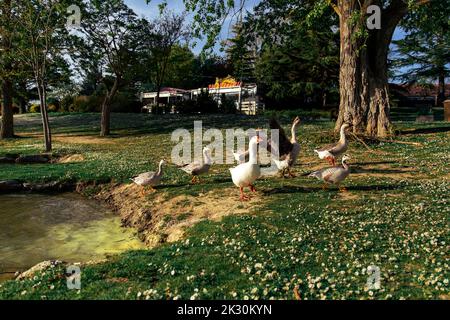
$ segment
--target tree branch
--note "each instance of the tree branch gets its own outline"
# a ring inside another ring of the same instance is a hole
[[[337,4],[334,3],[333,0],[327,0],[328,3],[338,15],[339,16],[341,16],[341,13],[337,5]]]

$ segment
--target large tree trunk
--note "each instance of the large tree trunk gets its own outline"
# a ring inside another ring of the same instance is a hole
[[[371,136],[384,137],[390,134],[390,106],[388,90],[388,77],[387,56],[393,33],[399,21],[407,13],[407,5],[401,0],[393,0],[389,7],[382,11],[382,25],[380,30],[367,30],[369,36],[365,39],[356,37],[363,29],[367,29],[365,15],[366,7],[360,7],[359,1],[351,0],[340,0],[338,8],[340,17],[341,50],[340,57],[340,107],[339,114],[335,129],[339,130],[343,123],[352,124],[354,133],[365,134]],[[365,13],[360,20],[356,22],[353,16],[359,12]],[[365,5],[374,4],[381,5],[379,1],[375,0]]]
[[[1,111],[2,115],[1,122],[0,139],[10,138],[14,138],[14,128],[13,124],[14,120],[13,115],[13,106],[12,95],[13,87],[11,81],[8,79],[4,79],[2,85],[2,104]]]
[[[2,80],[2,99],[1,114],[2,112],[0,135],[1,139],[14,137],[14,129],[13,106],[12,96],[13,88],[11,77],[12,68],[10,60],[11,42],[10,30],[9,29],[11,22],[11,0],[5,0],[3,7],[3,11],[2,18],[5,25],[0,36],[1,40],[1,46],[0,50],[2,50],[5,57],[5,64],[1,67],[3,67],[4,78]]]
[[[445,94],[445,70],[441,70],[438,81],[438,91],[437,93],[435,106],[438,107],[442,107],[444,101],[446,97]]]
[[[109,92],[108,91],[106,95],[102,105],[101,127],[101,131],[100,136],[106,136],[110,135],[110,123],[111,107],[111,103],[119,88],[120,81],[120,77],[116,77],[113,86]]]
[[[40,108],[43,127],[44,140],[45,152],[51,152],[52,150],[52,144],[51,133],[48,114],[47,105],[46,87],[43,81],[44,80],[37,80],[37,86],[40,103]]]
[[[360,27],[359,25],[350,23],[350,17],[357,9],[357,4],[353,1],[341,1],[340,8],[340,75],[339,79],[340,89],[340,108],[337,122],[336,123],[336,130],[339,130],[343,123],[352,124],[354,132],[361,132],[365,126],[366,108],[367,110],[366,102],[363,98],[362,94],[363,90],[363,82],[367,81],[365,60],[366,56],[365,51],[361,49],[362,45],[362,41],[354,38]]]

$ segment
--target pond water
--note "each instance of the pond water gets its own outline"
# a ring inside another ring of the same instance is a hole
[[[104,258],[108,254],[113,254],[132,249],[140,249],[145,248],[144,244],[138,239],[133,230],[121,227],[120,218],[94,200],[90,200],[76,194],[43,195],[35,194],[20,194],[16,195],[0,195],[0,281],[13,277],[15,271],[23,271],[42,261],[49,260],[61,260],[69,262],[84,262]]]

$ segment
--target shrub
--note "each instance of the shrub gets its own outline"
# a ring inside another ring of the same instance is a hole
[[[204,91],[202,90],[196,98],[195,100],[189,100],[177,102],[175,105],[175,111],[182,114],[203,113],[216,113],[219,111],[218,106],[214,99],[210,96],[208,91]]]
[[[221,113],[228,114],[235,114],[237,111],[236,104],[234,100],[226,97],[225,94],[222,94],[221,100],[221,104],[219,110]]]
[[[30,107],[29,112],[32,113],[39,113],[40,111],[40,106],[36,104],[32,104]]]
[[[275,117],[279,118],[292,119],[298,116],[304,120],[316,120],[322,118],[330,119],[330,110],[316,109],[307,110],[303,109],[289,109],[287,110],[281,110],[277,111],[273,110],[266,110],[264,114],[267,118]]]
[[[58,110],[58,109],[57,105],[53,104],[49,104],[48,107],[48,111],[51,112],[57,112]]]
[[[218,105],[210,95],[208,90],[204,91],[205,90],[201,90],[200,94],[197,96],[196,103],[198,111],[202,113],[217,113],[218,111]]]
[[[134,94],[129,92],[118,92],[115,96],[112,102],[111,107],[112,112],[136,113],[141,111],[141,105],[140,103],[136,98]]]
[[[200,112],[197,109],[197,105],[196,101],[192,100],[187,100],[185,101],[181,101],[177,103],[176,102],[175,108],[176,112],[178,112],[182,114],[187,114]]]
[[[73,96],[68,96],[70,95],[66,96],[61,100],[60,107],[60,111],[65,112],[71,111],[70,110],[70,108],[73,103],[75,99]]]
[[[101,110],[104,99],[104,95],[94,94],[90,96],[85,95],[76,97],[65,97],[61,103],[62,109],[66,111],[75,112],[100,112]],[[140,112],[141,108],[140,104],[132,94],[118,92],[111,103],[111,112]]]
[[[93,96],[79,96],[75,98],[74,97],[73,103],[70,105],[69,110],[71,112],[98,112],[101,110],[101,106],[103,99],[102,97],[95,95],[91,95]]]

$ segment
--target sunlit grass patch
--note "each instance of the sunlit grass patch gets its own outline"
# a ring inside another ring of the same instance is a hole
[[[217,221],[204,220],[191,226],[182,240],[164,244],[150,250],[135,251],[112,257],[105,263],[84,267],[81,292],[67,290],[63,268],[59,267],[22,282],[7,282],[0,289],[0,298],[65,299],[105,298],[144,299],[294,299],[293,289],[297,287],[302,299],[436,299],[448,297],[449,194],[448,157],[450,131],[435,128],[450,128],[448,123],[419,125],[408,123],[396,124],[396,128],[404,132],[393,139],[364,145],[353,138],[348,152],[352,157],[350,165],[354,172],[344,183],[349,192],[341,194],[335,186],[323,191],[321,182],[307,177],[311,169],[328,166],[313,155],[313,148],[335,140],[330,122],[303,124],[299,130],[302,152],[296,169],[296,179],[268,178],[256,182],[258,206],[244,204],[231,208],[230,214]],[[129,183],[129,177],[141,172],[156,169],[158,160],[169,157],[172,145],[170,134],[172,128],[181,127],[192,128],[195,117],[156,117],[149,115],[122,115],[114,118],[115,135],[104,144],[74,142],[56,143],[57,152],[82,154],[86,161],[68,164],[28,165],[0,165],[0,180],[11,179],[30,181],[64,179]],[[185,195],[175,206],[181,209],[167,218],[167,224],[189,220],[192,214],[185,207],[204,204],[206,195],[238,197],[238,190],[233,187],[226,165],[214,166],[212,172],[202,178],[203,182],[197,185],[190,184],[190,177],[172,165],[167,165],[162,185],[148,199],[162,195],[168,200]],[[267,119],[226,116],[204,118],[206,126],[229,127],[264,127]],[[94,139],[96,132],[77,132],[82,116],[65,115],[54,119],[55,131]],[[1,142],[2,152],[38,152],[40,143],[37,136]],[[370,290],[366,287],[369,266],[377,266],[381,273],[380,290]],[[84,125],[91,130],[98,119],[98,115],[87,115]],[[416,134],[406,130],[415,128],[423,130]],[[95,194],[97,190],[93,186],[90,194]],[[60,119],[62,128],[56,125]]]

